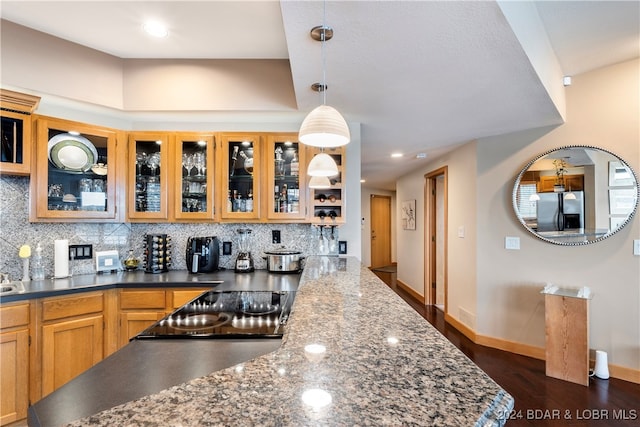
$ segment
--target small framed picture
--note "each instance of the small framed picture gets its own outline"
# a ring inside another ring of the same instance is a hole
[[[610,215],[629,215],[633,210],[636,204],[637,193],[635,189],[609,189]]]
[[[416,230],[416,200],[402,201],[402,217],[401,217],[403,229],[408,230]]]
[[[628,166],[623,163],[619,161],[609,161],[609,186],[612,187],[632,186],[636,185],[634,176]]]

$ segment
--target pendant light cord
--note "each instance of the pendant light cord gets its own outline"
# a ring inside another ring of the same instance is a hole
[[[322,63],[322,83],[323,87],[322,94],[322,101],[323,105],[326,105],[326,93],[327,89],[326,80],[326,53],[325,49],[326,37],[326,0],[323,3],[323,19],[322,28],[323,26],[322,33],[321,49]]]

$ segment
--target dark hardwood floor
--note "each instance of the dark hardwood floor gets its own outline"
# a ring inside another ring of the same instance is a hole
[[[543,361],[475,344],[461,333],[445,322],[443,312],[433,306],[425,307],[406,292],[391,283],[385,281],[391,288],[502,387],[515,398],[515,406],[506,426],[557,426],[636,427],[640,426],[640,385],[612,378],[605,381],[592,376],[588,387],[583,386],[545,376],[545,362]]]

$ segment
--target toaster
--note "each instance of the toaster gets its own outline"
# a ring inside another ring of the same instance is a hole
[[[219,268],[219,241],[217,237],[214,236],[210,237],[190,237],[187,242],[186,249],[186,260],[187,268],[190,273],[203,273],[217,271]]]

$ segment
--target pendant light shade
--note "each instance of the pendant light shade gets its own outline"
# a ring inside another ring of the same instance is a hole
[[[328,148],[346,145],[350,140],[350,134],[348,126],[345,120],[342,116],[335,108],[324,104],[317,107],[307,115],[302,124],[299,133],[299,140],[306,145],[317,147],[324,147]]]
[[[308,165],[307,174],[313,177],[319,176],[322,177],[328,177],[338,175],[339,171],[336,163],[333,158],[329,155],[325,153],[317,153]]]
[[[325,176],[312,176],[310,180],[309,181],[309,188],[314,189],[328,189],[332,186],[331,185],[329,178]]]

